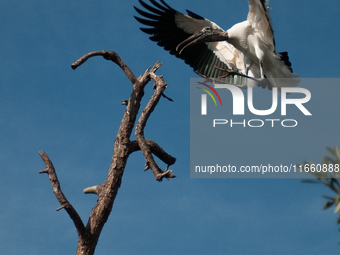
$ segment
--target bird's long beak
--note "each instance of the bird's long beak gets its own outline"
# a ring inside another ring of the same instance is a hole
[[[204,38],[205,37],[203,32],[199,32],[191,36],[185,40],[180,43],[176,48],[176,51],[178,51],[180,55],[181,54],[183,50],[189,46],[197,43],[203,40]]]
[[[228,35],[227,31],[215,30],[207,29],[203,29],[199,32],[194,34],[182,42],[176,47],[176,51],[178,51],[180,55],[184,49],[191,45],[196,44],[203,41],[204,42],[209,42],[224,41],[228,39]]]

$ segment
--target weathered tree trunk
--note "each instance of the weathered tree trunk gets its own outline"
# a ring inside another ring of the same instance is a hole
[[[73,221],[78,233],[78,242],[76,255],[93,255],[101,232],[111,212],[113,204],[120,186],[125,167],[130,154],[141,149],[146,162],[146,166],[145,170],[151,169],[157,181],[161,181],[164,177],[168,179],[176,176],[172,174],[172,170],[167,170],[168,166],[174,164],[176,159],[168,154],[156,143],[144,137],[144,130],[147,120],[157,104],[166,87],[166,84],[161,76],[156,76],[155,71],[162,65],[158,61],[151,70],[147,70],[142,76],[136,78],[131,71],[115,52],[98,51],[86,54],[72,65],[73,70],[78,67],[91,57],[96,56],[102,56],[106,59],[115,62],[122,69],[133,85],[131,96],[127,101],[123,101],[126,106],[125,112],[117,135],[114,144],[114,150],[107,178],[103,184],[94,186],[84,189],[84,193],[94,193],[98,195],[98,200],[89,217],[88,223],[85,227],[77,212],[67,200],[60,188],[60,184],[57,177],[52,163],[44,151],[39,152],[46,166],[45,170],[40,171],[40,173],[48,173],[54,193],[56,197],[62,206],[56,210],[65,209]],[[142,98],[144,94],[144,88],[152,78],[155,82],[155,90],[154,94],[145,108],[137,124],[135,134],[137,141],[129,141],[134,127]],[[164,172],[156,163],[152,155],[153,154],[161,159],[167,166]]]

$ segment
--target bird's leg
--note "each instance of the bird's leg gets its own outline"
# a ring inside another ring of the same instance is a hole
[[[233,70],[220,68],[218,67],[214,67],[216,68],[223,71],[227,72],[227,74],[219,77],[220,78],[225,78],[231,75],[236,75],[251,79],[256,81],[260,81],[259,79],[252,77],[249,76],[238,72]]]
[[[194,71],[195,73],[205,79],[205,81],[203,82],[199,82],[194,85],[196,85],[206,83],[208,82],[209,84],[209,82],[215,84],[215,78],[208,77],[205,75],[201,74],[196,71]]]
[[[259,79],[252,77],[248,76],[233,70],[220,68],[215,66],[215,68],[216,68],[223,71],[227,72],[227,74],[219,77],[218,78],[214,78],[208,77],[205,75],[203,75],[195,71],[195,73],[205,79],[205,81],[204,82],[200,82],[195,85],[200,84],[207,82],[210,82],[214,84],[214,86],[216,82],[219,82],[218,79],[225,78],[231,75],[236,75],[244,77],[255,81],[260,83],[262,80],[263,79]],[[262,82],[261,85],[262,87]]]
[[[227,72],[227,74],[219,77],[220,78],[225,78],[231,75],[236,75],[245,76],[231,69],[226,69],[220,68],[215,66],[215,68],[222,71]]]
[[[258,80],[258,86],[263,88],[267,88],[266,87],[270,90],[272,90],[272,85],[270,81],[268,80],[264,74],[263,68],[263,64],[261,60],[259,60],[260,76],[260,78]]]
[[[248,61],[245,61],[245,73],[247,76],[252,65],[253,64]]]
[[[199,73],[195,71],[195,73],[205,79],[203,82],[197,82],[195,85],[210,83],[212,83],[215,87],[216,83],[216,78],[206,77],[208,76]]]

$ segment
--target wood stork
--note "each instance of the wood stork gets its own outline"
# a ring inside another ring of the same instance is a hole
[[[241,84],[234,78],[238,78],[242,85],[246,85],[244,77],[252,78],[258,81],[263,81],[268,78],[267,86],[271,89],[272,86],[278,87],[291,86],[296,86],[299,81],[297,74],[293,73],[287,52],[278,53],[275,48],[275,41],[273,33],[271,18],[269,13],[271,9],[268,6],[268,0],[248,0],[249,6],[249,11],[247,20],[236,24],[226,31],[213,22],[187,10],[188,15],[183,14],[172,8],[162,0],[159,3],[154,0],[150,0],[153,6],[139,0],[140,4],[149,12],[144,11],[136,7],[134,7],[139,14],[145,18],[135,17],[140,23],[150,27],[140,29],[151,36],[150,39],[177,57],[182,59],[193,68],[195,72],[205,77],[215,78],[228,76],[233,79],[230,83]],[[265,82],[256,84],[264,87]]]

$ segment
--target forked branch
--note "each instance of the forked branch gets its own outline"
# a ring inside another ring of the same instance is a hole
[[[56,197],[61,205],[60,209],[64,208],[70,216],[76,226],[78,233],[78,245],[76,255],[93,255],[102,229],[108,218],[111,212],[114,201],[121,184],[123,174],[129,155],[134,152],[140,150],[142,151],[147,165],[154,173],[156,180],[160,181],[164,178],[173,178],[172,170],[167,170],[168,166],[174,164],[176,159],[168,154],[156,143],[144,137],[144,129],[147,121],[150,115],[156,106],[166,87],[166,84],[161,76],[155,76],[156,70],[162,65],[158,61],[151,69],[149,68],[143,75],[136,78],[129,68],[120,58],[117,53],[110,51],[96,51],[85,55],[71,65],[74,70],[84,63],[90,58],[96,56],[102,56],[106,59],[114,62],[121,68],[132,84],[133,88],[129,99],[125,101],[126,108],[114,144],[114,149],[108,175],[104,183],[84,189],[84,193],[93,193],[98,195],[98,200],[90,215],[87,225],[85,227],[78,214],[63,194],[52,163],[44,152],[39,152],[47,168],[39,173],[48,173],[54,193]],[[152,78],[155,82],[155,90],[154,94],[145,108],[138,122],[135,133],[137,141],[129,141],[134,127],[144,92],[144,88]],[[167,166],[165,171],[161,170],[155,162],[152,153],[162,160]]]
[[[152,154],[153,154],[166,164],[168,165],[172,165],[176,162],[176,158],[173,157],[169,154],[164,151],[158,144],[151,140],[147,139],[145,139],[145,141]],[[140,149],[139,145],[137,141],[132,141],[130,145],[131,151],[132,152],[140,150]]]

